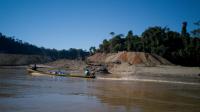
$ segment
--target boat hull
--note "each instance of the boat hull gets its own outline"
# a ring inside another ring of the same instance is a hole
[[[30,73],[37,73],[49,75],[58,76],[69,77],[73,77],[86,78],[95,78],[95,76],[87,76],[81,75],[67,74],[54,74],[48,73],[41,71],[29,69],[26,70]]]

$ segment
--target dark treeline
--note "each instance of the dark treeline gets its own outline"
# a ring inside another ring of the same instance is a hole
[[[164,28],[158,26],[152,27],[150,27],[143,32],[141,36],[134,35],[132,31],[129,31],[127,35],[125,36],[121,34],[117,35],[116,36],[114,32],[111,32],[112,38],[108,40],[106,39],[103,40],[102,44],[100,44],[98,49],[95,49],[95,47],[91,47],[90,50],[91,53],[98,52],[103,52],[108,53],[122,51],[132,51],[141,52],[154,53],[159,55],[162,56],[170,61],[175,64],[187,66],[200,66],[200,21],[196,23],[195,24],[198,28],[192,31],[190,35],[187,31],[187,22],[183,22],[182,29],[181,33],[173,31],[172,31],[168,28],[164,27]]]
[[[34,45],[30,44],[26,42],[21,41],[23,40],[16,39],[13,37],[8,37],[0,33],[0,53],[18,54],[38,55],[41,55],[51,57],[53,60],[65,58],[68,59],[83,59],[90,54],[88,53],[90,52],[85,51],[81,49],[77,49],[71,48],[68,50],[63,50],[49,49],[42,47],[38,47]]]

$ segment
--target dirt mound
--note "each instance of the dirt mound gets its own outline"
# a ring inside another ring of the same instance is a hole
[[[143,66],[149,66],[166,65],[171,65],[173,64],[160,56],[153,54],[141,52],[127,52],[123,51],[125,52],[111,53],[107,53],[109,54],[103,53],[97,53],[87,58],[87,62],[90,66],[88,67],[92,68],[91,70],[95,72],[99,70],[99,68],[103,67],[106,68],[108,72],[114,74],[118,74],[122,75],[123,74],[127,75],[131,74],[135,74],[137,70],[135,69],[136,67],[136,65]]]
[[[97,53],[92,56],[88,57],[87,60],[90,63],[127,63],[131,65],[140,64],[148,66],[163,65],[172,65],[172,63],[171,63],[167,60],[163,58],[162,57],[155,54],[146,53],[142,52],[119,52],[117,53],[107,53],[109,54],[103,53]]]

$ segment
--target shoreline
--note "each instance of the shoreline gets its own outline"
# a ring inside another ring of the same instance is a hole
[[[105,78],[99,77],[96,79],[101,80],[109,80],[124,81],[131,81],[144,82],[148,82],[159,83],[163,83],[178,84],[193,85],[195,85],[200,86],[200,82],[192,82],[182,81],[178,81],[164,80],[149,79],[137,79],[123,78]]]
[[[200,85],[200,67],[188,67],[169,65],[160,65],[152,67],[150,67],[139,65],[131,65],[132,68],[128,69],[126,69],[130,71],[125,71],[127,70],[122,68],[120,69],[117,68],[117,71],[114,71],[118,74],[112,73],[108,74],[100,73],[96,73],[97,79],[114,80],[129,80],[140,81],[138,80],[144,81],[157,82],[162,81],[160,82],[165,82],[180,83],[178,82],[185,83],[199,83]],[[66,70],[73,73],[82,74],[84,73],[83,68],[88,65],[83,62],[78,61],[74,60],[66,60],[65,63],[66,61],[65,65],[60,65],[62,61],[57,62],[54,66],[54,64],[53,62],[45,64],[38,64],[38,66],[44,66],[42,67],[49,66],[56,70]],[[27,65],[22,65],[18,66],[0,66],[0,69],[25,69],[29,66]],[[39,69],[47,70],[50,68],[40,68]],[[73,65],[71,64],[72,62],[73,64]]]

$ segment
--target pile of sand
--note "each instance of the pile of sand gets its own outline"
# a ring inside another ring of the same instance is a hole
[[[87,60],[90,63],[122,63],[126,62],[124,63],[129,63],[131,65],[140,64],[148,66],[161,65],[172,65],[172,63],[171,63],[167,60],[163,58],[162,57],[155,54],[146,53],[142,52],[127,52],[123,51],[125,52],[111,53],[107,53],[109,54],[103,53],[97,53],[92,56],[88,57]]]
[[[169,61],[163,58],[162,57],[155,54],[146,53],[142,52],[130,52],[122,51],[124,52],[112,53],[97,53],[87,58],[87,63],[95,70],[93,71],[98,71],[98,70],[101,66],[105,66],[108,72],[114,74],[124,74],[126,75],[131,74],[135,74],[136,72],[136,66],[150,66],[167,65],[173,65]],[[96,69],[93,68],[97,67],[96,68]]]

